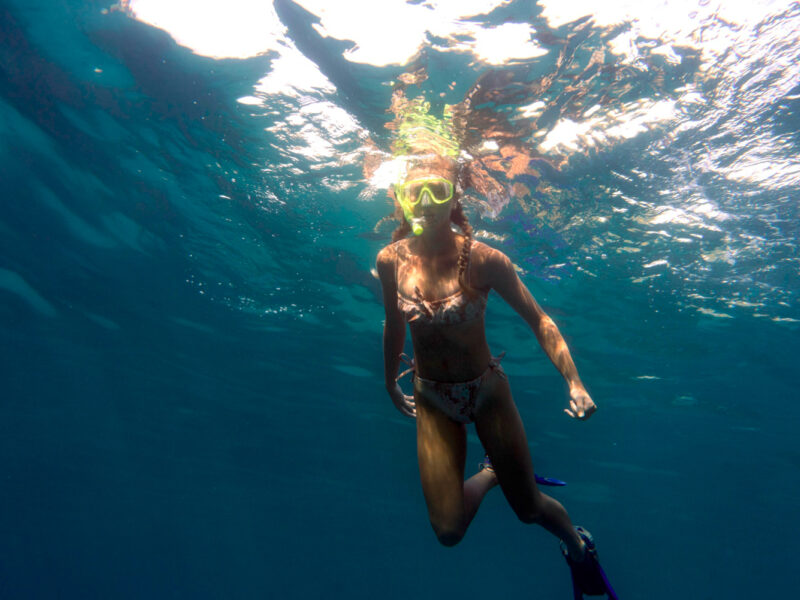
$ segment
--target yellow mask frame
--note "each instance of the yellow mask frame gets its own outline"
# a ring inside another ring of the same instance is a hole
[[[412,207],[417,205],[420,201],[424,193],[427,192],[432,201],[437,204],[443,204],[449,201],[453,198],[455,190],[455,186],[453,182],[445,177],[433,176],[429,177],[418,178],[395,185],[395,193],[399,203],[405,207]]]

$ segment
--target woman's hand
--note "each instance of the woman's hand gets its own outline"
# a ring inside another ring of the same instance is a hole
[[[573,418],[584,420],[588,419],[597,409],[597,407],[585,389],[581,386],[575,386],[570,388],[570,409],[565,409],[564,412]]]
[[[416,418],[416,410],[413,396],[405,395],[398,383],[395,383],[394,387],[389,389],[388,392],[396,408],[403,414],[412,418]]]

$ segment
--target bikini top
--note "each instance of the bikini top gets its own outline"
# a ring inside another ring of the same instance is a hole
[[[474,297],[470,297],[460,289],[454,293],[443,298],[435,300],[425,300],[420,292],[419,287],[415,286],[413,297],[408,297],[400,293],[398,283],[398,308],[409,323],[418,321],[430,325],[447,325],[463,323],[483,316],[487,303],[487,298],[486,294],[477,293]],[[472,248],[471,247],[466,268],[467,281],[469,281]],[[399,252],[395,261],[396,279],[400,260]]]

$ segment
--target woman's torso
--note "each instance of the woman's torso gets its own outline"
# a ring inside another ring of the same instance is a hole
[[[439,381],[467,381],[480,375],[487,367],[491,355],[485,338],[484,313],[488,291],[480,288],[474,265],[476,255],[482,251],[483,244],[473,242],[466,268],[465,278],[475,292],[470,294],[461,289],[458,279],[458,256],[466,240],[458,235],[452,252],[430,257],[416,255],[410,248],[408,238],[395,243],[395,267],[398,295],[398,308],[409,323],[414,350],[417,373],[424,378]]]

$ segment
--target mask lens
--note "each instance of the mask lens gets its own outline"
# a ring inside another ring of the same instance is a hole
[[[425,182],[411,182],[406,185],[406,196],[408,200],[411,204],[417,204],[420,200],[422,191],[425,186]]]
[[[434,202],[441,204],[451,199],[453,195],[453,184],[449,180],[442,178],[427,179],[415,180],[401,184],[397,188],[398,199],[402,202],[410,206],[414,206],[419,202],[424,191],[428,191]]]
[[[441,179],[429,182],[428,183],[428,189],[430,190],[434,200],[439,203],[443,203],[450,199],[452,195],[452,184],[447,180]]]

